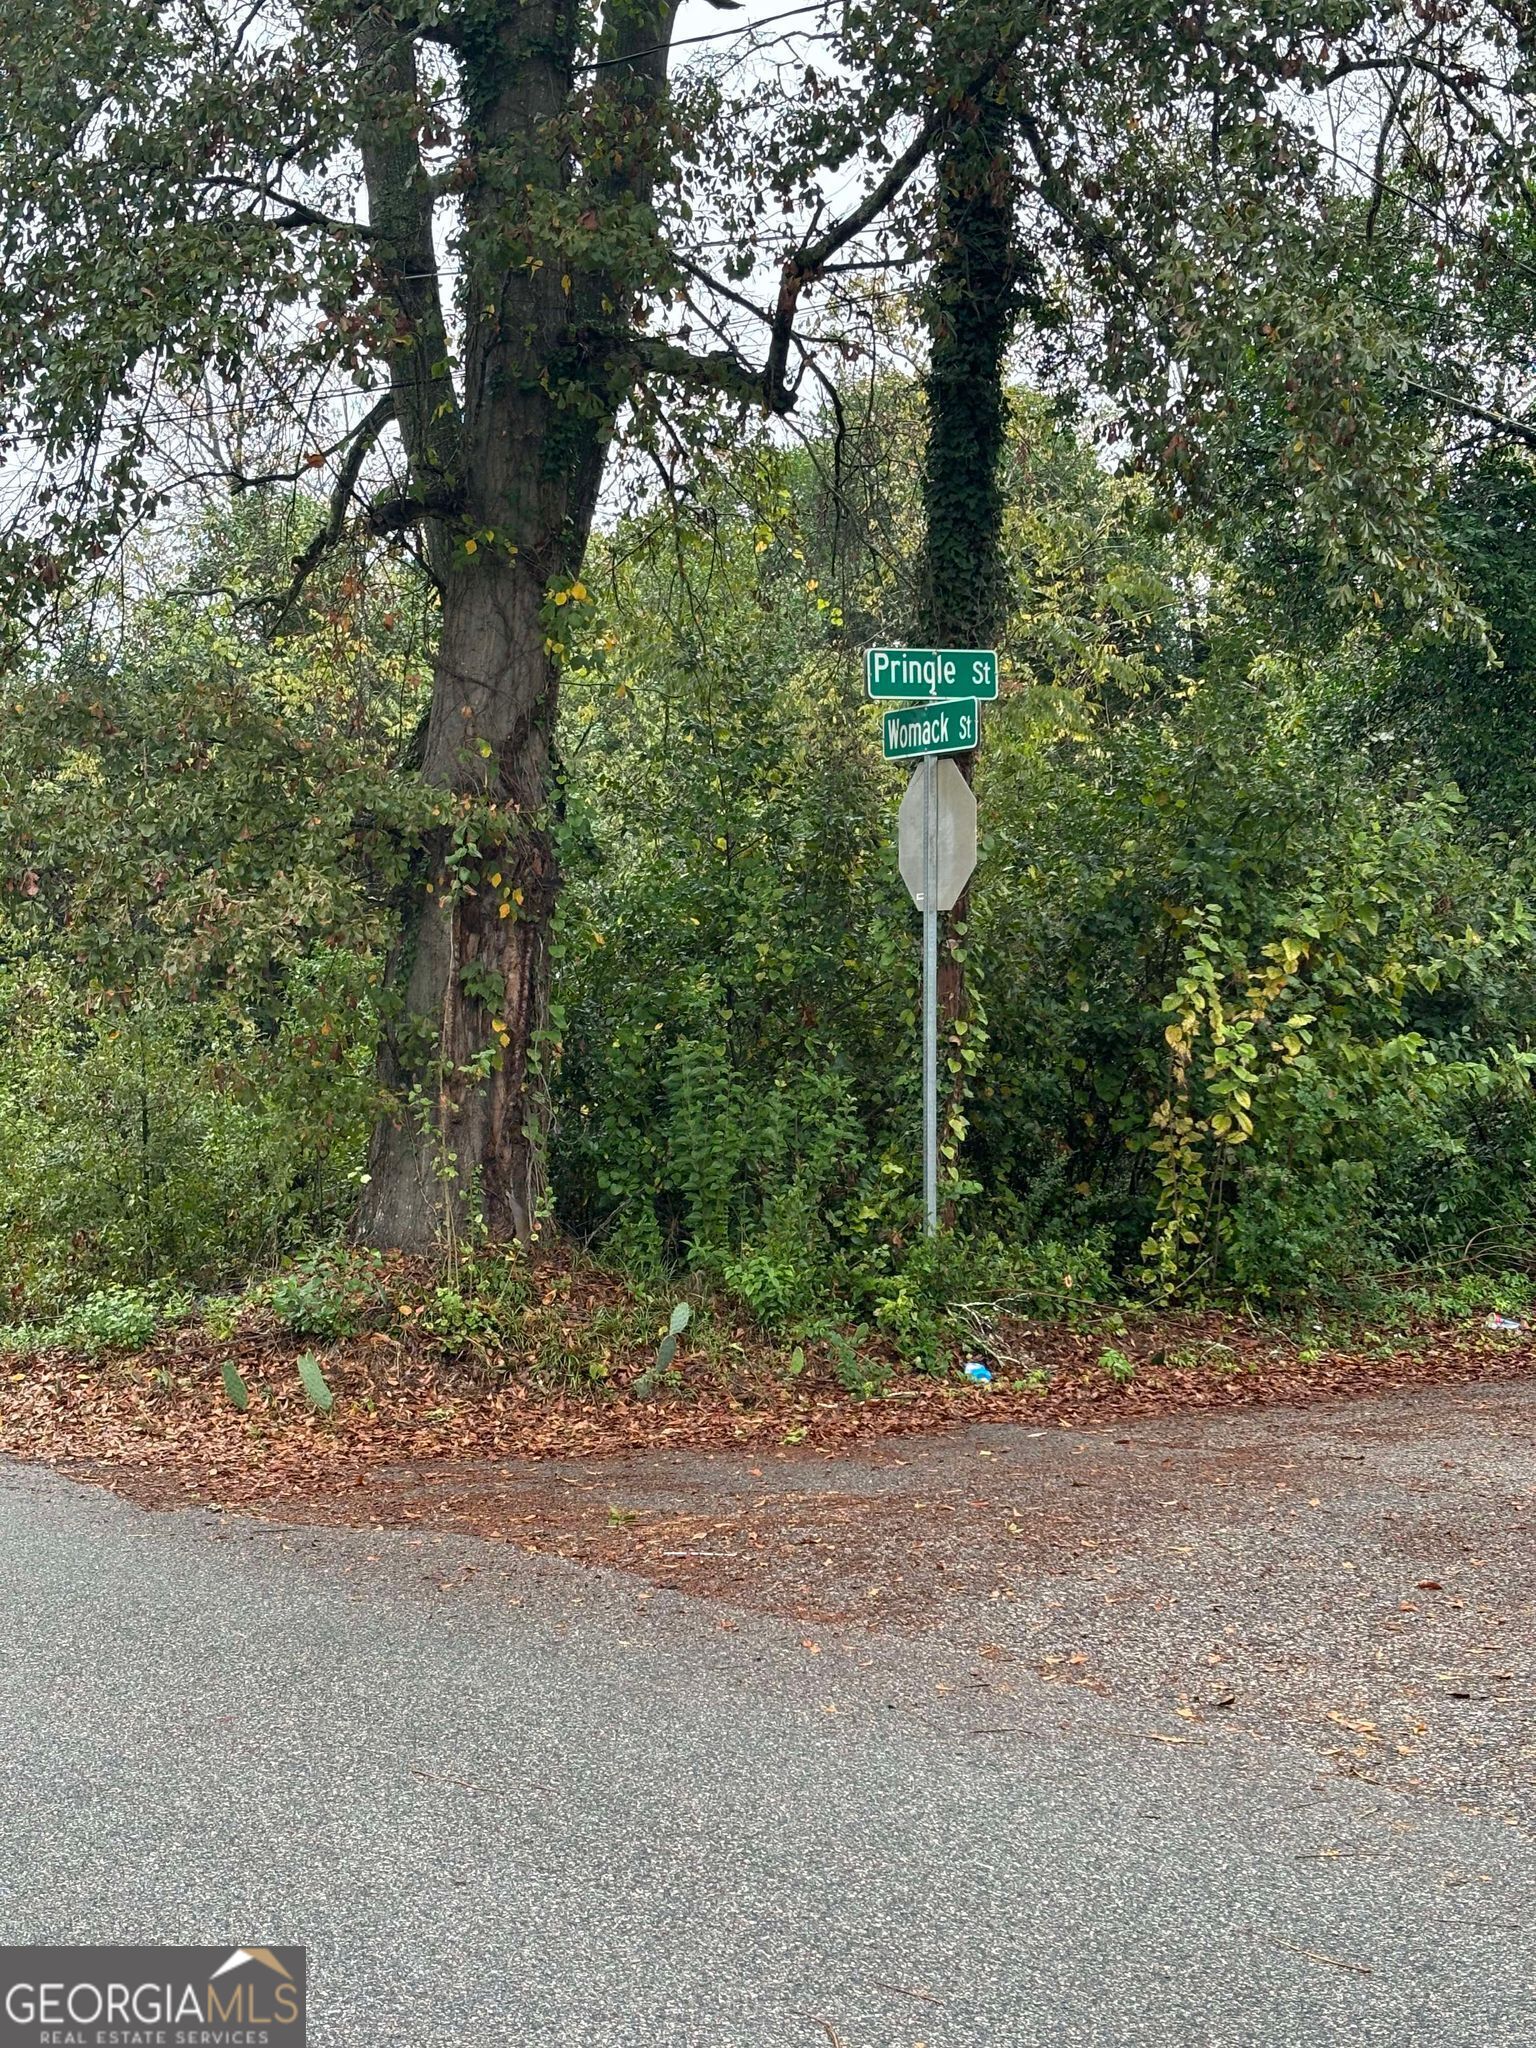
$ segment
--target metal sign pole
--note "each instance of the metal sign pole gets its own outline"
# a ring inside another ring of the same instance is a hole
[[[927,1235],[938,1233],[938,1078],[937,1074],[939,805],[937,791],[937,756],[928,753],[922,760],[923,782],[923,1006],[922,1041],[924,1153],[924,1202]]]

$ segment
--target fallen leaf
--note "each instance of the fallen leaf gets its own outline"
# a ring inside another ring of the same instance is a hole
[[[1380,1740],[1376,1724],[1369,1721],[1351,1719],[1337,1712],[1329,1712],[1325,1718],[1348,1731]]]

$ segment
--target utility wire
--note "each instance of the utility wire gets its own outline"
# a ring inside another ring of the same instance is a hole
[[[809,14],[824,14],[831,0],[815,0],[815,4],[797,7],[759,20],[650,46],[619,56],[589,60],[576,68],[594,70],[633,63],[646,56],[669,52],[674,49],[754,34],[760,29]]]

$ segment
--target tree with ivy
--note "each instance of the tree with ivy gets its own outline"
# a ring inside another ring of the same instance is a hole
[[[1421,590],[1437,587],[1410,513],[1423,499],[1423,398],[1382,340],[1339,321],[1299,214],[1264,210],[1313,145],[1289,103],[1344,76],[1429,78],[1451,33],[1386,0],[1263,0],[1221,13],[1154,0],[853,4],[763,27],[751,44],[705,37],[702,62],[674,65],[675,0],[164,0],[40,0],[0,28],[0,443],[10,521],[0,559],[12,636],[28,631],[51,596],[123,561],[123,538],[183,487],[287,490],[324,476],[329,495],[266,616],[286,632],[303,623],[307,582],[336,549],[414,551],[440,607],[431,705],[407,757],[431,803],[401,897],[401,934],[384,1007],[387,1094],[357,1228],[372,1241],[426,1249],[475,1206],[495,1234],[529,1231],[540,1195],[557,876],[549,808],[557,796],[558,681],[587,605],[584,555],[615,446],[636,451],[675,490],[708,437],[745,416],[785,418],[815,390],[837,403],[827,365],[853,348],[860,276],[899,277],[938,251],[937,305],[946,302],[945,266],[975,264],[982,216],[1012,205],[1039,224],[1036,334],[1073,378],[1127,394],[1139,444],[1187,475],[1291,409],[1262,462],[1334,546],[1334,573],[1372,548],[1415,564]],[[941,318],[934,326],[933,416],[982,435],[968,489],[985,519],[996,414],[967,416],[966,382],[996,348]],[[1467,70],[1478,33],[1503,50],[1505,9],[1480,0],[1450,75],[1470,134],[1509,79]],[[1303,319],[1279,283],[1300,273],[1319,283]],[[1018,280],[1006,261],[991,316],[1006,320]],[[932,551],[958,536],[930,491]],[[814,318],[844,285],[850,313]],[[931,449],[929,478],[957,473]]]
[[[403,542],[415,551],[441,605],[434,689],[413,762],[436,804],[405,899],[383,1056],[393,1109],[380,1122],[358,1228],[365,1239],[426,1249],[476,1204],[493,1233],[528,1233],[539,1200],[556,866],[549,829],[560,670],[586,597],[580,571],[612,443],[623,429],[660,460],[686,440],[688,395],[760,416],[790,412],[810,362],[802,302],[915,181],[951,106],[997,67],[1002,29],[995,5],[908,27],[871,81],[875,10],[848,7],[834,42],[864,82],[797,66],[800,99],[787,102],[776,70],[749,67],[738,90],[718,64],[669,83],[676,0],[256,0],[256,5],[53,1],[7,19],[0,44],[0,355],[0,438],[17,507],[4,554],[12,626],[117,548],[123,535],[196,474],[241,491],[327,471],[330,504],[272,607],[275,624],[292,627],[316,566],[341,544]],[[747,302],[738,285],[771,248],[776,292],[751,348],[727,322]]]
[[[929,645],[995,645],[1010,610],[1003,549],[1008,367],[1019,352],[1074,413],[1092,393],[1117,404],[1100,426],[1159,478],[1175,518],[1194,511],[1286,590],[1306,643],[1343,631],[1363,603],[1386,609],[1403,640],[1459,641],[1474,666],[1487,656],[1479,591],[1439,505],[1471,437],[1536,447],[1525,384],[1536,204],[1527,175],[1529,23],[1523,10],[1495,3],[1468,9],[1259,4],[1222,13],[1116,4],[1053,20],[1054,39],[1025,35],[1008,63],[950,117],[935,164],[931,265],[918,298],[928,332],[922,550],[911,609],[917,638]],[[968,893],[945,923],[939,1010],[951,1042],[950,1143],[963,1132],[963,1074],[978,1048],[963,969]]]

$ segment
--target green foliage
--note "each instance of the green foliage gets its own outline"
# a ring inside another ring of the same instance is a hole
[[[568,989],[556,1156],[561,1210],[649,1269],[686,1261],[732,1289],[768,1326],[806,1330],[835,1302],[866,1316],[910,1358],[938,1357],[957,1295],[1055,1315],[1133,1282],[1164,1298],[1225,1289],[1282,1296],[1375,1269],[1455,1256],[1479,1229],[1517,1245],[1530,1237],[1532,979],[1526,968],[1530,860],[1523,842],[1485,835],[1447,785],[1381,762],[1341,733],[1338,713],[1396,658],[1374,628],[1288,645],[1293,612],[1158,515],[1138,485],[1115,482],[1023,400],[1037,490],[1008,511],[1012,559],[1027,566],[1004,643],[1014,682],[989,715],[977,786],[987,829],[966,951],[981,1014],[950,1051],[969,1186],[956,1185],[964,1249],[929,1248],[913,1230],[912,928],[889,868],[891,783],[849,729],[858,678],[821,640],[832,614],[884,599],[814,555],[815,504],[759,470],[752,556],[717,536],[682,609],[656,588],[642,550],[615,572],[602,659],[580,673],[569,813]],[[767,722],[730,687],[738,647],[751,641],[755,672],[778,670],[778,717]],[[822,856],[813,878],[797,865],[807,842]]]
[[[1163,518],[1142,480],[1114,476],[1030,395],[1014,399],[1005,537],[1013,600],[977,775],[984,841],[965,950],[974,1011],[943,1049],[955,1096],[945,1188],[954,1228],[927,1241],[917,1204],[916,924],[894,865],[892,819],[903,776],[879,762],[856,646],[903,632],[905,592],[871,535],[910,550],[919,480],[912,392],[891,391],[845,456],[846,526],[809,459],[744,456],[694,527],[658,549],[642,526],[613,534],[573,641],[563,714],[557,985],[539,1070],[552,1102],[553,1215],[636,1283],[635,1322],[576,1335],[532,1297],[527,1262],[469,1235],[408,1320],[444,1354],[492,1371],[531,1351],[554,1383],[600,1385],[615,1353],[656,1350],[640,1391],[674,1370],[683,1331],[657,1322],[694,1280],[872,1393],[892,1358],[942,1368],[958,1336],[1009,1316],[1072,1317],[1117,1295],[1387,1298],[1393,1273],[1454,1314],[1501,1283],[1432,1277],[1529,1254],[1536,1141],[1536,876],[1522,788],[1471,746],[1472,668],[1435,752],[1431,701],[1450,656],[1409,646],[1393,625],[1303,630],[1257,564]],[[399,813],[389,727],[420,713],[420,681],[399,630],[338,589],[339,637],[263,644],[222,601],[156,599],[107,650],[89,638],[20,681],[0,751],[13,853],[0,906],[0,1110],[9,1143],[0,1214],[15,1349],[144,1343],[178,1287],[205,1289],[266,1272],[258,1297],[300,1342],[330,1343],[395,1312],[381,1266],[338,1245],[373,1116],[381,966],[408,909],[381,819]],[[1514,671],[1522,655],[1523,474],[1465,478],[1462,499],[1504,509],[1477,529],[1492,637]],[[242,556],[276,541],[258,529],[207,541],[238,591]],[[216,1342],[234,1335],[239,1298],[209,1295],[200,1313]],[[1391,703],[1419,721],[1389,745],[1376,721]]]
[[[24,1357],[57,1347],[93,1354],[103,1350],[138,1352],[150,1345],[163,1326],[180,1318],[188,1306],[185,1295],[129,1286],[96,1287],[67,1305],[55,1321],[28,1323],[0,1329],[0,1351]]]
[[[805,1280],[840,1230],[883,1201],[883,1151],[869,1129],[875,1106],[896,1107],[903,1077],[883,1070],[873,1023],[897,1042],[912,994],[900,889],[889,854],[875,861],[886,803],[844,662],[802,653],[835,629],[833,605],[807,570],[788,491],[759,477],[766,515],[682,557],[684,573],[697,580],[680,615],[659,599],[679,560],[633,557],[615,569],[619,595],[567,697],[573,729],[563,844],[570,894],[563,914],[555,1184],[560,1213],[583,1228],[607,1227],[626,1262],[687,1261],[736,1285],[762,1314],[783,1320],[809,1306]],[[740,690],[740,647],[750,637],[754,674],[775,693],[772,715]]]
[[[672,1310],[667,1327],[658,1344],[653,1364],[635,1381],[633,1391],[641,1398],[649,1398],[654,1392],[659,1381],[672,1370],[682,1336],[691,1323],[693,1312],[689,1303],[679,1303]]]
[[[821,1333],[823,1342],[830,1355],[836,1377],[844,1390],[861,1400],[876,1398],[891,1378],[891,1370],[886,1361],[863,1350],[870,1333],[868,1325],[860,1322],[850,1333],[830,1326]]]
[[[1380,760],[1454,782],[1474,813],[1497,829],[1518,831],[1536,822],[1536,477],[1526,456],[1497,451],[1486,454],[1457,478],[1446,509],[1447,534],[1462,566],[1468,595],[1487,626],[1487,646],[1444,636],[1403,646],[1339,694],[1335,710],[1350,739]]]
[[[95,1290],[71,1310],[66,1327],[83,1345],[135,1351],[144,1349],[154,1338],[161,1320],[161,1308],[139,1289],[121,1287]]]
[[[356,1333],[381,1306],[386,1296],[382,1255],[371,1251],[353,1251],[342,1247],[322,1246],[267,1282],[262,1292],[269,1307],[286,1329],[295,1336],[333,1340]]]
[[[1108,1345],[1099,1353],[1098,1366],[1115,1385],[1127,1385],[1134,1379],[1136,1372],[1135,1362],[1124,1351]]]
[[[162,1275],[214,1284],[307,1243],[350,1210],[377,1097],[372,1074],[378,953],[395,927],[397,783],[389,760],[401,718],[414,716],[422,683],[407,637],[378,591],[373,606],[340,588],[326,632],[299,641],[264,642],[239,600],[252,558],[284,545],[284,532],[248,518],[196,539],[194,567],[221,589],[214,597],[147,598],[110,638],[93,638],[82,622],[56,654],[9,678],[0,716],[0,806],[7,850],[0,885],[0,1103],[12,1168],[0,1193],[0,1239],[9,1272],[30,1303],[47,1306],[91,1279],[145,1284]]]
[[[349,1333],[353,1326],[350,1305],[325,1271],[299,1271],[276,1277],[267,1287],[267,1298],[275,1314],[293,1335],[333,1339]]]
[[[212,1338],[221,1342],[230,1340],[237,1331],[244,1303],[241,1296],[232,1294],[206,1296],[200,1304],[200,1313],[204,1328]]]

